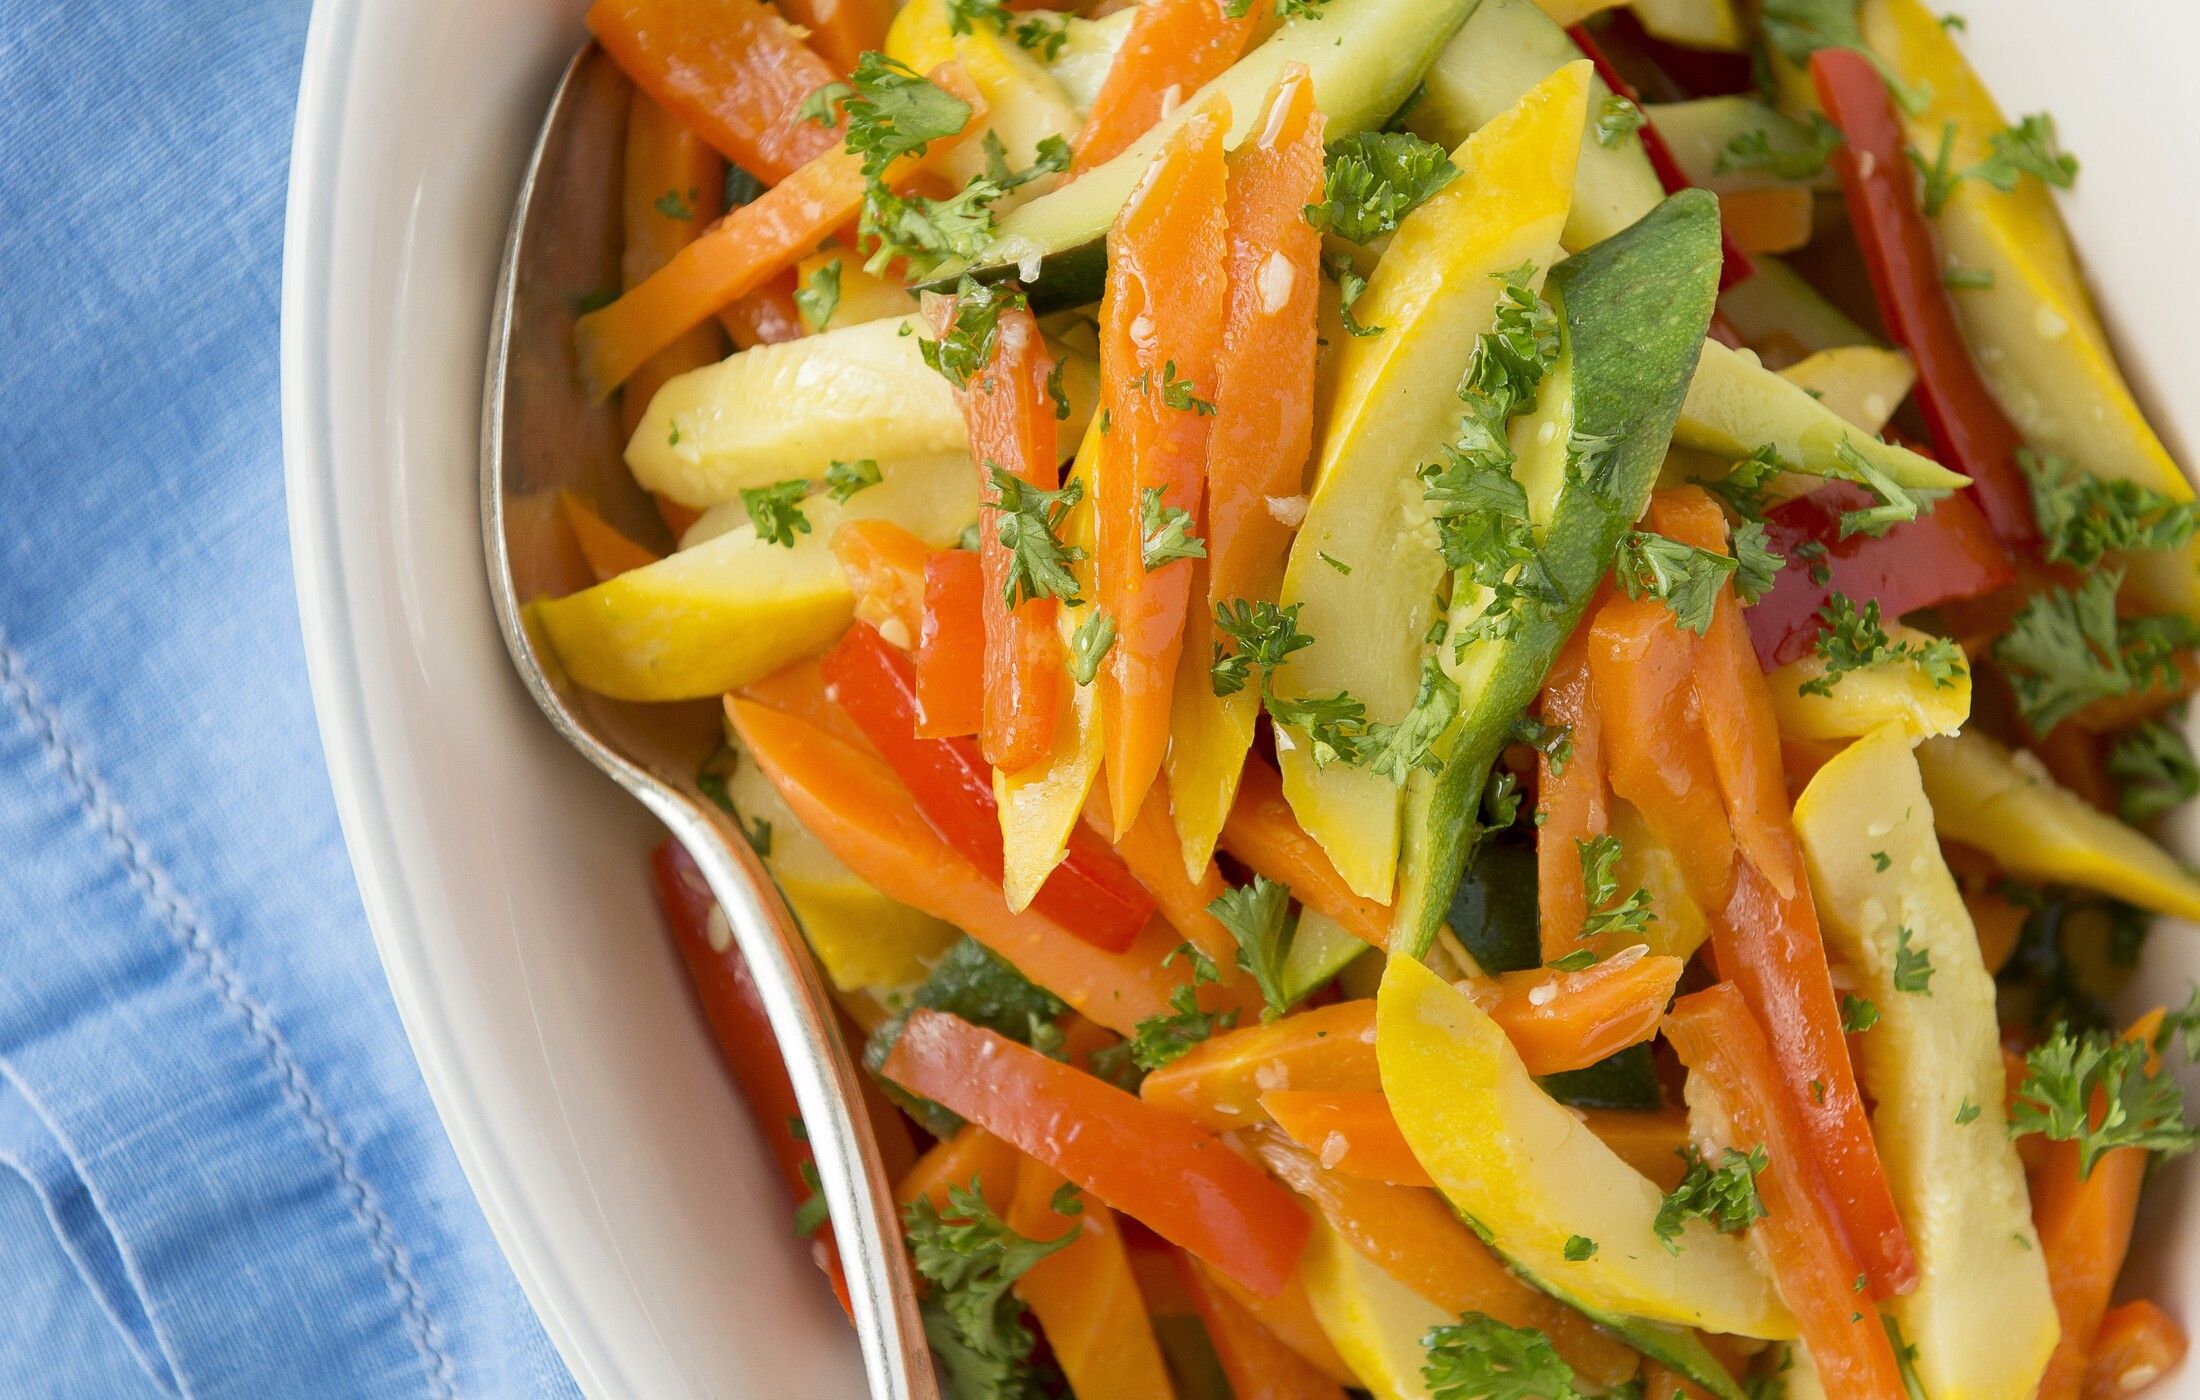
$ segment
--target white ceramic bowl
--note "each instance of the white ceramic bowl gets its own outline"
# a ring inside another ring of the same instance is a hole
[[[386,971],[438,1108],[499,1241],[575,1375],[593,1396],[847,1397],[862,1394],[861,1372],[844,1323],[791,1234],[787,1203],[698,1023],[645,887],[642,855],[657,833],[636,807],[557,740],[514,679],[489,613],[475,508],[480,379],[492,285],[518,177],[555,77],[583,37],[577,0],[324,0],[313,15],[294,149],[283,302],[285,444],[298,589],[319,719],[345,832]],[[2188,94],[2200,23],[2188,0],[2123,0],[2105,8],[2048,0],[1974,0],[1966,46],[2010,112],[2051,108],[2085,172],[2064,205],[2137,385],[2183,461],[2200,445],[2200,403],[2176,393],[2200,380],[2200,277],[2191,264],[2200,221],[2200,111]],[[2152,1192],[2135,1277],[2188,1320],[2200,1291],[2200,1226],[2182,1164]],[[2187,929],[2155,939],[2142,978],[2178,1000],[2200,963]],[[2200,1396],[2200,1372],[2175,1387]]]

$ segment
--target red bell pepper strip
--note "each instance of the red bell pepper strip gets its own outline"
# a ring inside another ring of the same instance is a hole
[[[777,184],[799,167],[839,143],[841,128],[801,120],[800,108],[811,93],[837,77],[831,65],[808,48],[774,7],[756,0],[597,0],[586,16],[588,26],[626,75],[727,158],[768,184]]]
[[[1183,959],[1163,964],[1182,938],[1161,921],[1151,921],[1127,951],[1114,954],[1093,946],[1035,910],[1011,911],[1000,888],[931,828],[904,787],[880,758],[795,713],[729,695],[725,710],[743,745],[804,826],[861,879],[880,893],[956,925],[1091,1020],[1123,1036],[1135,1034],[1139,1021],[1172,1013],[1171,998],[1192,976]],[[1203,1001],[1214,1000],[1219,987],[1199,987]]]
[[[881,1070],[887,1079],[943,1106],[1011,1143],[1262,1297],[1273,1296],[1290,1281],[1309,1236],[1310,1224],[1291,1193],[1221,1142],[1181,1119],[1069,1065],[949,1015],[921,1009],[911,1016]]]
[[[680,844],[667,839],[651,852],[651,873],[659,906],[682,958],[722,1056],[745,1097],[779,1173],[798,1205],[814,1195],[814,1156],[801,1128],[800,1110],[756,984],[739,951],[729,943],[721,952],[714,944],[707,925],[716,903],[699,868]],[[852,1320],[852,1304],[830,1221],[825,1222],[812,1238],[812,1255]]]
[[[914,660],[919,735],[928,739],[976,735],[982,723],[986,647],[983,617],[984,576],[979,554],[966,550],[948,550],[931,553],[924,563],[922,620]]]
[[[1668,195],[1693,186],[1653,123],[1645,117],[1638,133],[1653,169]],[[1567,33],[1596,67],[1598,75],[1615,94],[1640,106],[1640,93],[1618,70],[1585,26],[1576,24]],[[1722,265],[1720,287],[1722,292],[1756,275],[1753,261],[1722,228]]]
[[[1736,988],[1724,983],[1679,999],[1665,1021],[1666,1034],[1692,1074],[1709,1082],[1733,1133],[1732,1149],[1748,1152],[1762,1144],[1767,1162],[1755,1181],[1765,1216],[1751,1228],[1771,1267],[1780,1294],[1795,1317],[1828,1394],[1861,1400],[1903,1400],[1907,1393],[1888,1336],[1876,1311],[1857,1291],[1860,1265],[1827,1198],[1810,1142],[1774,1061],[1774,1052]]]
[[[1784,900],[1748,860],[1737,861],[1733,895],[1711,918],[1717,965],[1761,1025],[1777,1058],[1777,1070],[1799,1121],[1798,1131],[1829,1192],[1847,1239],[1870,1282],[1870,1297],[1881,1298],[1909,1292],[1917,1280],[1916,1261],[1892,1195],[1857,1085],[1808,886]]]
[[[2014,458],[2023,441],[1981,378],[1960,330],[1930,228],[1916,200],[1905,134],[1883,79],[1866,56],[1844,49],[1824,48],[1811,55],[1811,75],[1822,105],[1845,139],[1834,155],[1851,221],[1888,335],[1910,353],[1917,370],[1916,396],[1935,442],[1954,469],[1969,476],[1978,502],[2000,543],[2014,554],[2033,554],[2039,540],[2028,489]]]
[[[992,358],[956,395],[966,422],[971,457],[979,465],[983,523],[980,555],[984,585],[981,599],[984,639],[982,747],[989,762],[1006,772],[1017,772],[1045,760],[1053,743],[1061,689],[1066,682],[1063,648],[1056,624],[1057,600],[1051,596],[1025,599],[1011,608],[1007,596],[1013,556],[993,526],[999,494],[989,478],[993,466],[1043,491],[1060,486],[1056,415],[1045,385],[1054,365],[1028,305],[1000,309]],[[942,336],[954,315],[952,299],[936,299],[929,308],[933,333]]]
[[[1941,500],[1930,513],[1892,527],[1885,535],[1839,537],[1839,515],[1872,504],[1870,495],[1859,486],[1839,482],[1769,509],[1765,518],[1768,547],[1786,561],[1771,589],[1743,614],[1760,665],[1768,671],[1809,653],[1822,627],[1818,612],[1837,591],[1860,607],[1875,600],[1888,621],[1922,608],[1992,592],[2015,581],[2016,572],[1977,505],[1962,493]]]
[[[853,718],[911,793],[929,825],[965,859],[997,884],[1003,873],[1002,841],[992,771],[969,738],[927,739],[917,735],[917,686],[910,661],[860,621],[821,662],[821,672],[836,702]],[[1155,904],[1111,850],[1090,833],[1073,831],[1065,857],[1033,899],[1033,909],[1096,947],[1119,954],[1130,946],[1154,911]]]

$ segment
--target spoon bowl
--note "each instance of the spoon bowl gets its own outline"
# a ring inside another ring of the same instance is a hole
[[[576,591],[593,581],[558,513],[560,492],[574,492],[634,539],[670,545],[652,504],[624,468],[616,407],[588,402],[572,369],[572,323],[599,292],[620,286],[619,178],[630,84],[594,43],[576,55],[558,86],[521,187],[509,234],[491,322],[482,423],[480,512],[495,614],[510,656],[529,692],[560,735],[667,826],[695,860],[722,909],[734,945],[752,972],[795,1090],[839,1249],[874,1400],[931,1400],[939,1394],[916,1305],[915,1285],[877,1142],[862,1104],[859,1072],[838,1029],[834,1005],[785,903],[741,831],[696,785],[694,775],[723,732],[715,703],[635,706],[580,691],[528,623],[527,603]]]

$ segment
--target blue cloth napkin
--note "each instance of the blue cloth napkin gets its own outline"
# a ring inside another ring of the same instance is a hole
[[[288,144],[306,16],[304,0],[0,0],[0,648],[0,1396],[560,1396],[574,1389],[489,1235],[425,1093],[372,949],[334,816],[305,681],[285,530],[279,455],[277,312]]]

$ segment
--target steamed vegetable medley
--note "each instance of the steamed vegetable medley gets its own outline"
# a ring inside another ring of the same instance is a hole
[[[532,606],[532,623],[578,685],[626,701],[723,700],[727,739],[697,778],[751,836],[866,1046],[930,1336],[951,1397],[1219,1397],[2103,1397],[2131,1393],[2179,1363],[2185,1335],[2149,1300],[2112,1302],[2149,1166],[2194,1146],[2171,1067],[2200,1055],[2200,999],[2118,1019],[2151,914],[2200,919],[2200,884],[2146,829],[2200,786],[2181,718],[2200,633],[2193,493],[2134,404],[2086,294],[2052,196],[2079,173],[2045,113],[2007,120],[1962,57],[1963,18],[1887,0],[1143,0],[1070,11],[985,0],[598,0],[589,23],[635,87],[626,140],[624,289],[575,298],[577,374],[626,416],[626,461],[664,526],[632,539],[574,497],[559,503],[597,584]],[[839,1274],[814,1168],[752,987],[685,856],[664,848],[656,872],[677,937],[829,1275]]]

